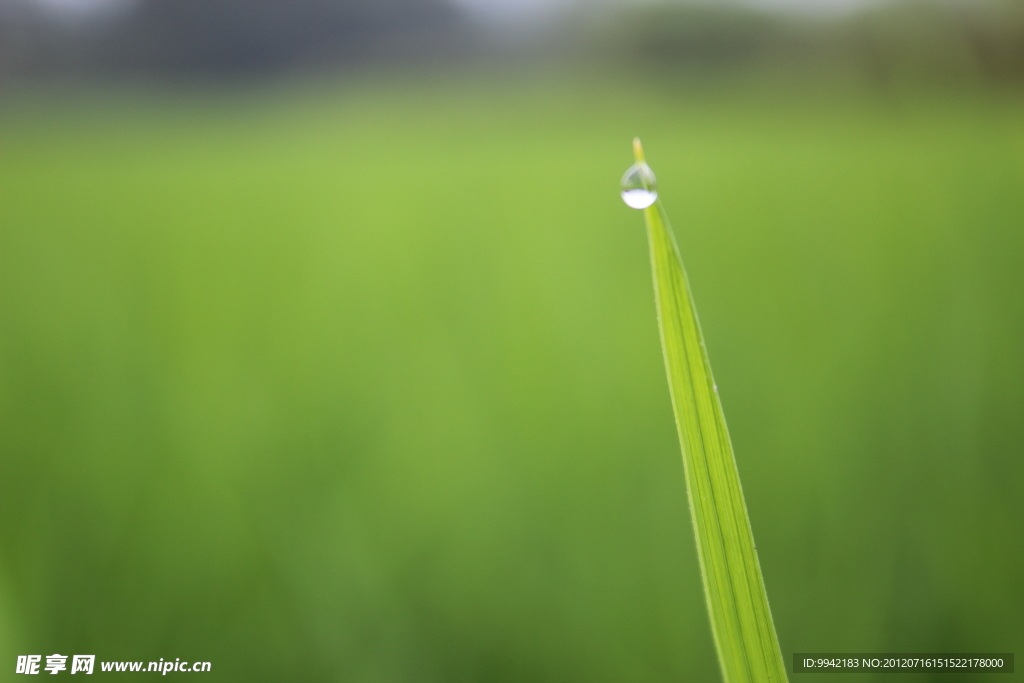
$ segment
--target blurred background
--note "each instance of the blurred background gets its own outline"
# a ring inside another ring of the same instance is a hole
[[[17,654],[94,653],[99,660],[210,660],[214,681],[712,681],[718,679],[656,327],[642,217],[617,197],[634,135],[642,136],[685,257],[732,434],[783,654],[799,651],[1024,652],[1024,5],[1019,0],[956,2],[781,0],[739,3],[459,0],[0,0],[0,662],[13,668]],[[917,674],[916,680],[970,681],[979,676]]]

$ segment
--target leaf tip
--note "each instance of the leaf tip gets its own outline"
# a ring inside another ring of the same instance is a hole
[[[639,137],[634,137],[633,142],[633,149],[636,163],[645,163],[643,148]]]

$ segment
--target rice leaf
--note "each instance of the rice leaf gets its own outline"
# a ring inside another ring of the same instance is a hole
[[[658,319],[670,392],[682,450],[689,503],[711,625],[725,683],[787,682],[786,672],[773,623],[733,451],[680,252],[660,200],[643,209],[648,232]],[[643,162],[643,152],[637,139],[634,145],[638,164]]]

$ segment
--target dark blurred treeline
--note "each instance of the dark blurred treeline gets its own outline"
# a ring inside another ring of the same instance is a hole
[[[564,14],[561,23],[532,33],[519,43],[510,34],[522,28],[482,27],[446,0],[92,0],[109,6],[106,12],[54,12],[54,0],[0,0],[0,79],[29,80],[54,76],[145,76],[266,75],[292,70],[359,64],[405,64],[435,61],[564,59],[599,67],[608,65],[648,70],[712,72],[754,68],[817,69],[854,69],[877,81],[982,79],[1001,82],[1024,82],[1024,0],[894,0],[849,13],[828,15],[763,10],[731,2],[666,2],[648,5],[582,4]]]
[[[408,60],[459,55],[467,49],[472,36],[460,12],[443,0],[107,0],[90,12],[70,10],[35,0],[0,0],[0,74],[18,78],[84,75],[236,75],[269,73],[282,70],[368,61]]]
[[[592,17],[583,29],[570,32],[578,38],[578,51],[597,59],[649,70],[689,70],[717,72],[757,67],[824,72],[854,71],[882,84],[909,81],[940,83],[969,79],[996,82],[1024,82],[1024,0],[892,0],[840,15],[775,12],[734,4],[715,4],[704,2],[661,4],[642,11],[631,9]]]

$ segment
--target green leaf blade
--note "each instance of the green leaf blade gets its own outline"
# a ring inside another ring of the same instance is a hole
[[[659,325],[670,392],[682,450],[689,503],[711,625],[725,683],[778,683],[788,681],[772,619],[731,443],[678,246],[659,201],[644,210],[648,233]]]

